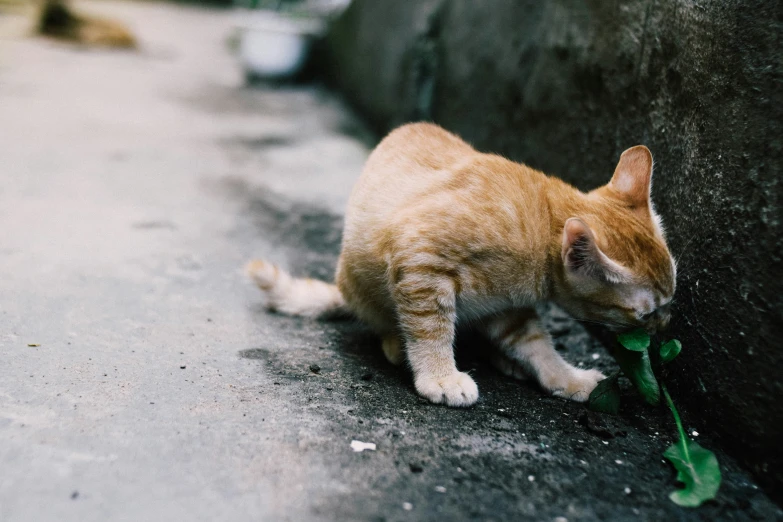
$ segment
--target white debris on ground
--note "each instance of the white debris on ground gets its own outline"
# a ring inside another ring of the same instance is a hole
[[[411,511],[413,509],[413,505],[412,504],[408,502],[404,502],[402,505],[403,509],[407,511]]]
[[[369,450],[376,451],[376,443],[369,443],[356,440],[351,440],[350,446],[354,452],[362,452],[365,450]]]

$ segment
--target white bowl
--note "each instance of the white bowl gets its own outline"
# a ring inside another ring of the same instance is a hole
[[[298,72],[304,64],[313,37],[323,31],[323,25],[320,20],[291,18],[272,11],[245,11],[239,22],[241,34],[239,48],[239,57],[245,72],[255,76],[270,78],[290,77]]]

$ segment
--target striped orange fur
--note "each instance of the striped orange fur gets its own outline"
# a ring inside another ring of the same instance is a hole
[[[642,326],[652,329],[665,326],[675,287],[676,267],[666,245],[662,228],[650,200],[653,159],[647,147],[639,146],[624,151],[609,184],[585,194],[558,179],[496,155],[480,153],[459,138],[434,124],[418,123],[400,127],[387,136],[371,154],[349,200],[335,286],[295,279],[262,261],[249,269],[276,309],[309,316],[346,309],[373,327],[383,339],[383,350],[389,360],[399,364],[405,357],[413,371],[416,391],[433,402],[457,406],[473,405],[479,394],[473,378],[457,370],[452,352],[456,323],[473,322],[493,340],[498,351],[493,358],[501,372],[519,377],[530,375],[549,393],[583,402],[603,376],[595,370],[581,370],[567,363],[556,351],[532,306],[541,301],[553,301],[579,319],[604,323],[619,328]]]

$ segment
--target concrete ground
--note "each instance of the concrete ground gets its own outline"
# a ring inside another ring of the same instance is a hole
[[[226,42],[232,27],[232,13],[161,4],[100,3],[83,6],[127,21],[143,44],[139,52],[89,51],[41,39],[17,38],[5,43],[0,70],[0,429],[0,521],[213,520],[740,520],[781,518],[781,512],[726,455],[718,452],[725,480],[718,499],[695,511],[678,508],[666,498],[674,486],[674,472],[659,458],[675,431],[666,411],[646,408],[627,393],[625,410],[618,418],[587,414],[583,406],[543,396],[535,387],[501,377],[475,354],[484,341],[465,335],[461,366],[473,370],[483,396],[475,407],[461,411],[430,405],[416,397],[408,374],[384,361],[376,338],[354,322],[322,323],[267,314],[241,267],[255,255],[274,259],[297,273],[330,278],[339,247],[341,216],[346,198],[368,152],[364,129],[332,95],[317,87],[246,88]],[[582,328],[554,310],[546,317],[565,356],[583,365],[611,369],[611,359]],[[376,443],[377,451],[352,452],[351,440]],[[701,434],[705,447],[716,447],[706,432]]]

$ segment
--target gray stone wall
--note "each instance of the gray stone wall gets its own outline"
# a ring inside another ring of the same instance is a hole
[[[783,419],[783,351],[781,347],[783,281],[780,176],[783,123],[782,66],[783,4],[777,0],[753,2],[711,2],[571,0],[526,1],[518,0],[356,0],[333,27],[327,41],[327,73],[348,98],[382,132],[408,120],[430,119],[463,136],[481,150],[496,152],[561,177],[586,190],[607,182],[621,151],[640,142],[652,149],[656,162],[653,197],[668,230],[670,246],[680,261],[676,319],[670,334],[681,339],[685,350],[668,375],[689,420],[715,434],[768,485],[783,485],[783,453],[779,449]]]

